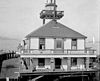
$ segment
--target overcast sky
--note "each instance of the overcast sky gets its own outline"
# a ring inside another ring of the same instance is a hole
[[[45,8],[44,7],[46,2],[46,0],[0,0],[0,36],[3,36],[12,38],[23,39],[24,36],[33,31],[41,26],[42,26],[42,21],[39,17],[40,11]],[[64,10],[64,16],[61,20],[57,21],[60,22],[65,25],[87,36],[90,41],[94,35],[95,40],[99,40],[100,26],[99,27],[100,21],[99,23],[100,5],[100,1],[98,0],[56,0],[58,5],[58,9],[60,10]]]

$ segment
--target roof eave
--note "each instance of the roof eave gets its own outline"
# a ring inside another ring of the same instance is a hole
[[[85,39],[88,38],[86,36],[82,37],[70,37],[62,36],[64,37],[60,36],[31,36],[27,35],[25,38],[29,39],[30,38],[38,38],[36,37],[41,38],[41,37],[48,38],[72,38],[70,39],[74,38]]]

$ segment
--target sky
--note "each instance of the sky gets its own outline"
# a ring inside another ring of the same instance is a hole
[[[8,37],[13,38],[19,39],[23,39],[26,35],[35,30],[43,25],[42,21],[43,20],[39,18],[41,10],[45,9],[45,4],[47,0],[0,0],[0,36]],[[92,40],[93,37],[96,41],[99,41],[100,27],[100,21],[99,23],[100,17],[100,1],[98,0],[56,0],[58,6],[58,10],[64,10],[64,17],[57,22],[59,22],[67,26],[68,27],[73,29],[88,37],[87,41],[88,40]]]

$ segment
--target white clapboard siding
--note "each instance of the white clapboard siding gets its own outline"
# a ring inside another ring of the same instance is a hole
[[[45,60],[45,68],[47,69],[51,69],[50,64],[50,60],[51,59],[47,58]]]
[[[48,49],[54,49],[54,39],[52,38],[46,38],[45,43],[45,48]]]
[[[84,39],[77,39],[77,49],[84,49]]]
[[[61,69],[66,70],[67,70],[67,59],[62,59],[62,65]]]
[[[39,39],[37,38],[31,38],[30,43],[30,49],[38,49],[39,47]]]
[[[64,49],[71,49],[71,39],[66,39],[64,42]]]

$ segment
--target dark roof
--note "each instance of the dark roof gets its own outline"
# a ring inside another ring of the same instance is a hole
[[[32,32],[26,36],[26,38],[33,37],[55,37],[68,38],[85,38],[87,37],[83,35],[67,27],[60,23],[53,20],[49,22],[38,29]]]

